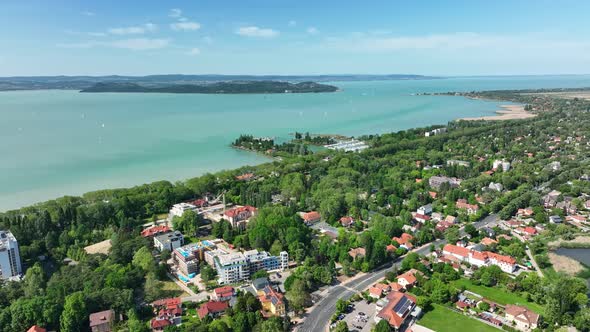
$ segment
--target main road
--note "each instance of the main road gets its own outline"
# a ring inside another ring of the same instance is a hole
[[[383,266],[376,270],[350,280],[342,284],[336,285],[329,288],[321,294],[322,298],[313,306],[301,325],[298,327],[297,331],[302,332],[317,332],[324,331],[329,323],[332,316],[336,310],[336,303],[338,299],[342,299],[347,300],[355,294],[364,290],[384,277],[387,271],[393,267],[399,267],[403,258],[399,258],[394,261]],[[488,226],[494,226],[498,220],[497,215],[490,215],[482,220],[473,224],[478,229]],[[442,244],[446,244],[446,240],[437,240],[412,251],[422,255],[429,253],[431,243],[437,247]]]

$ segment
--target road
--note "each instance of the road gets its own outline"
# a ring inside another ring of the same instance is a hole
[[[314,305],[308,313],[306,318],[296,331],[302,332],[312,332],[325,331],[336,308],[336,303],[338,299],[348,299],[353,295],[364,290],[385,276],[386,272],[393,266],[398,267],[401,265],[402,258],[398,258],[394,262],[387,264],[379,269],[339,285],[334,286],[323,292],[321,300]],[[480,221],[473,224],[478,230],[489,225],[491,227],[499,220],[497,215],[490,215]],[[447,242],[444,240],[437,240],[412,251],[422,255],[429,253],[430,245],[433,244],[437,247]]]

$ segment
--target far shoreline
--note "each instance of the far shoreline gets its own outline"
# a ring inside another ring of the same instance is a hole
[[[457,119],[457,120],[472,121],[484,120],[485,121],[494,121],[498,120],[502,121],[507,120],[526,119],[535,117],[538,115],[525,110],[525,105],[500,105],[500,109],[495,111],[496,115],[485,116],[475,117],[466,117]]]

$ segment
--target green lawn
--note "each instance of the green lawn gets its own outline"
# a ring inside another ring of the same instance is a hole
[[[526,307],[540,314],[543,314],[543,308],[538,304],[528,301],[516,293],[509,293],[498,287],[493,288],[480,285],[474,285],[469,279],[460,279],[452,282],[455,287],[460,288],[461,286],[470,291],[478,294],[492,301],[502,305],[510,304],[521,305]]]
[[[437,304],[433,304],[433,309],[423,315],[423,316],[418,322],[418,324],[439,332],[473,331],[474,332],[497,332],[499,330],[473,318],[468,317]]]

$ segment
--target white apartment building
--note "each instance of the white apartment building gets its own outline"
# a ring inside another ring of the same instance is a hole
[[[13,234],[9,231],[4,231],[0,230],[0,279],[7,279],[18,276],[22,274],[22,268],[19,249],[18,243],[16,239]]]
[[[171,252],[180,247],[184,245],[184,238],[182,233],[178,231],[173,232],[164,234],[154,237],[154,247],[158,249],[161,252],[167,250]]]
[[[196,210],[197,208],[195,205],[183,202],[173,205],[169,212],[170,219],[171,219],[175,216],[182,217],[185,211],[190,210]]]
[[[229,284],[236,283],[248,279],[250,275],[249,265],[247,260],[243,253],[230,253],[226,255],[219,255],[214,257],[215,268],[216,268],[218,275],[218,280],[219,284]]]

